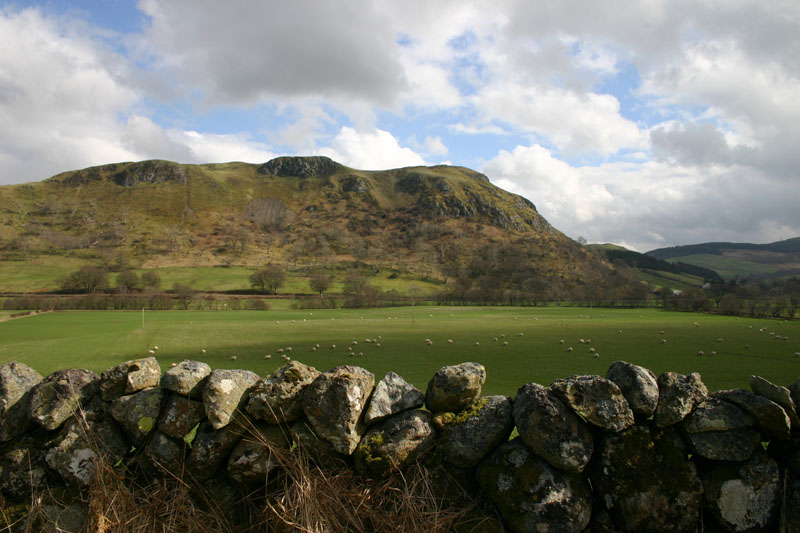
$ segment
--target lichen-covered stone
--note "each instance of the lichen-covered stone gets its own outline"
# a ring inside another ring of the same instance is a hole
[[[13,361],[0,366],[0,442],[5,442],[23,433],[32,427],[33,423],[29,416],[31,393],[32,388],[42,381],[43,377],[38,372],[24,364]]]
[[[202,481],[211,478],[217,471],[223,462],[227,460],[232,450],[242,437],[244,430],[242,425],[237,423],[230,424],[220,429],[216,430],[209,421],[205,421],[199,426],[192,444],[190,453],[186,465],[188,471],[197,479]]]
[[[753,420],[755,425],[767,439],[787,440],[790,436],[791,424],[789,417],[781,406],[765,397],[743,389],[716,391],[712,397],[733,403],[744,410]]]
[[[513,417],[521,438],[531,450],[557,468],[572,472],[581,473],[593,454],[593,438],[589,427],[564,403],[550,390],[536,383],[531,383],[521,386],[513,402]]]
[[[45,450],[42,445],[47,439],[43,429],[26,433],[0,446],[0,489],[5,497],[15,501],[29,501],[32,493],[52,484],[55,477],[51,475],[45,461]]]
[[[704,401],[708,394],[708,390],[698,373],[692,373],[687,376],[673,372],[666,372],[658,376],[659,399],[654,416],[654,421],[657,426],[662,427],[678,423],[688,415],[696,405]]]
[[[165,469],[170,472],[177,475],[181,473],[184,461],[186,447],[186,443],[181,439],[175,439],[157,430],[149,440],[145,448],[145,455],[158,466]]]
[[[207,363],[190,360],[184,360],[166,371],[161,382],[163,388],[174,392],[178,394],[195,398],[201,398],[206,378],[211,374],[211,368]]]
[[[71,485],[84,486],[88,485],[94,474],[97,461],[105,460],[113,464],[125,455],[130,447],[114,422],[110,420],[92,421],[85,422],[74,417],[64,425],[61,431],[48,448],[45,457],[47,464],[60,475],[65,482]]]
[[[383,379],[376,385],[365,413],[365,423],[369,425],[382,420],[394,414],[411,409],[415,409],[422,406],[425,399],[423,393],[394,372],[389,371]]]
[[[787,484],[784,508],[785,516],[785,531],[790,532],[800,531],[800,480],[793,480],[791,478]]]
[[[30,402],[30,417],[43,428],[47,430],[54,430],[58,428],[78,410],[79,406],[89,403],[99,390],[99,383],[100,377],[93,371],[80,369],[59,370],[48,376],[32,390]]]
[[[100,391],[104,401],[112,401],[121,396],[160,385],[161,375],[160,367],[155,357],[150,357],[128,361],[106,370],[101,374]]]
[[[587,422],[608,431],[619,432],[634,424],[634,415],[620,389],[613,381],[595,375],[581,375],[557,380],[552,383],[550,388],[560,399],[566,403],[581,417]]]
[[[184,438],[195,426],[205,419],[205,408],[203,403],[175,393],[171,393],[167,400],[159,421],[158,429],[165,434],[173,438],[180,439]]]
[[[119,397],[112,403],[111,416],[117,421],[134,444],[140,445],[149,434],[156,429],[160,414],[165,394],[161,388],[152,388],[129,395]]]
[[[484,457],[501,443],[507,440],[514,426],[511,397],[503,396],[489,396],[474,400],[444,425],[441,441],[439,447],[443,454],[446,461],[460,468],[471,468],[477,465]]]
[[[288,450],[288,441],[286,437],[286,428],[280,426],[261,423],[256,423],[236,445],[229,456],[227,469],[231,478],[240,483],[265,483],[270,473],[281,465],[276,453]]]
[[[657,406],[659,397],[659,390],[655,374],[646,368],[623,361],[616,361],[609,367],[606,377],[617,385],[622,392],[635,416],[645,419],[653,415]]]
[[[776,462],[764,453],[758,453],[745,463],[715,463],[702,475],[704,488],[704,500],[707,508],[725,530],[732,531],[774,531],[777,524],[780,498],[780,471]]]
[[[693,531],[697,528],[703,488],[694,464],[687,458],[687,451],[676,429],[672,427],[659,431],[653,431],[646,425],[637,425],[619,433],[604,433],[598,443],[596,455],[589,470],[589,474],[593,489],[601,504],[612,518],[617,528],[626,531]]]
[[[501,515],[512,531],[575,532],[583,531],[589,523],[592,502],[591,491],[585,479],[579,475],[558,470],[536,456],[518,438],[500,445],[477,469],[477,478],[483,492],[497,507]]]
[[[236,411],[244,406],[247,401],[247,395],[260,378],[253,372],[245,370],[216,369],[210,374],[203,390],[203,401],[207,417],[209,421],[215,429],[219,429],[227,425]]]
[[[304,388],[312,383],[320,374],[315,368],[296,361],[290,361],[289,363],[281,367],[268,376],[258,381],[250,393],[246,408],[247,412],[257,420],[263,420],[269,423],[276,424],[287,422],[292,422],[303,416],[302,399],[302,392]]]
[[[356,470],[364,475],[379,478],[385,477],[397,470],[401,470],[408,464],[433,446],[436,439],[436,432],[431,423],[430,413],[422,410],[412,410],[399,413],[370,428],[364,435],[355,450],[354,457]]]
[[[292,423],[289,429],[293,445],[303,453],[314,463],[323,468],[330,470],[345,468],[351,458],[351,456],[337,452],[330,442],[317,436],[313,429],[307,420],[302,419]]]
[[[693,453],[711,460],[724,461],[743,461],[749,458],[760,441],[760,433],[753,428],[753,422],[749,415],[735,405],[726,401],[714,398],[708,398],[683,420],[682,426]]]
[[[364,432],[363,411],[374,387],[374,374],[362,368],[351,366],[341,366],[322,373],[304,390],[302,402],[305,415],[317,435],[329,441],[339,453],[351,454],[359,443]]]
[[[486,372],[484,366],[473,362],[468,362],[453,366],[446,366],[439,369],[428,383],[425,396],[426,407],[432,412],[457,412],[472,401],[481,395],[482,386],[486,378]]]
[[[800,430],[800,417],[798,417],[797,408],[788,388],[774,384],[767,380],[759,376],[751,375],[749,379],[749,385],[754,393],[765,397],[781,406],[789,417],[791,422],[791,430]]]

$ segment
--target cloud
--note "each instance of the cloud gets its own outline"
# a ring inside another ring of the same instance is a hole
[[[358,169],[367,170],[379,170],[409,166],[418,166],[426,164],[425,160],[411,149],[406,147],[401,147],[396,139],[389,132],[378,129],[368,132],[360,132],[350,127],[344,126],[333,140],[330,146],[321,149],[320,154],[325,155],[347,166]]]
[[[535,144],[501,151],[480,169],[496,184],[530,199],[549,222],[573,238],[583,234],[590,242],[624,243],[640,251],[677,244],[723,240],[753,242],[771,242],[800,234],[800,225],[796,213],[796,186],[788,182],[776,181],[747,167],[718,165],[702,166],[650,161],[642,163],[615,162],[594,166],[573,166],[557,158],[547,149]]]

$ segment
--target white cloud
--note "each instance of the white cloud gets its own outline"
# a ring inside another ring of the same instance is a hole
[[[442,140],[440,136],[426,136],[424,144],[426,149],[427,153],[440,156],[448,154],[449,150]]]
[[[185,131],[169,130],[168,137],[179,145],[187,147],[191,151],[192,162],[198,163],[213,162],[224,162],[235,161],[253,163],[262,163],[274,158],[277,154],[272,153],[267,146],[261,143],[253,142],[245,136],[238,134],[229,134],[225,135],[204,133],[200,133],[193,131]]]
[[[331,146],[320,149],[320,154],[325,155],[347,166],[358,169],[369,170],[379,170],[383,169],[425,165],[425,160],[411,149],[406,147],[401,147],[395,138],[389,132],[378,129],[368,132],[360,132],[350,127],[344,126],[333,140]]]

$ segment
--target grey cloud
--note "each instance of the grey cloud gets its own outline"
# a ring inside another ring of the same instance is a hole
[[[371,3],[336,2],[305,0],[286,2],[219,2],[215,0],[154,0],[142,6],[152,18],[141,45],[153,55],[152,67],[170,76],[188,92],[196,92],[211,102],[248,105],[264,98],[287,96],[320,96],[344,99],[360,99],[387,106],[406,82],[395,54],[396,44],[387,18]]]
[[[710,122],[699,123],[691,122],[676,128],[659,127],[651,131],[650,138],[654,155],[657,160],[685,165],[698,165],[721,164],[726,165],[751,163],[757,153],[755,149],[747,147],[730,147],[723,134]]]

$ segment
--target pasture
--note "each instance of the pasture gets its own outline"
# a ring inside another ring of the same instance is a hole
[[[283,364],[278,350],[292,347],[291,358],[324,370],[346,364],[362,366],[375,373],[377,380],[391,369],[424,391],[429,379],[441,366],[476,360],[488,369],[484,393],[514,395],[518,387],[530,381],[548,385],[552,380],[575,374],[604,374],[613,361],[624,360],[650,368],[657,375],[663,371],[700,372],[709,389],[748,388],[747,379],[752,373],[786,386],[800,376],[800,359],[792,355],[800,349],[800,323],[641,309],[630,310],[573,308],[449,307],[421,306],[395,308],[355,310],[292,310],[203,312],[199,311],[145,311],[133,312],[117,311],[55,312],[0,322],[0,364],[15,360],[23,362],[45,375],[57,369],[86,368],[100,372],[123,361],[149,355],[148,351],[158,345],[157,357],[163,369],[184,359],[203,360],[215,368],[246,368],[265,376]],[[348,346],[362,356],[349,356]]]

